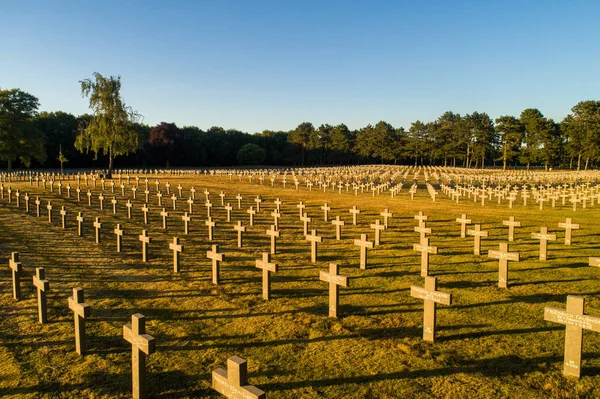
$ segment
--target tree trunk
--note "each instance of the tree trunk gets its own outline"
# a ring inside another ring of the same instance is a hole
[[[587,171],[588,170],[589,160],[591,158],[587,157],[586,156],[585,169],[583,169]]]
[[[505,145],[503,155],[503,171],[506,171],[507,165],[507,148]]]
[[[577,167],[577,171],[580,171],[581,165],[581,160],[582,156],[581,152],[578,156]]]
[[[453,156],[453,167],[456,167],[456,156]]]
[[[573,157],[570,157],[569,166],[570,164],[569,169],[572,170],[573,166]]]
[[[109,149],[109,160],[108,171],[108,175],[109,179],[112,175],[113,165],[113,157],[112,146],[110,146]]]
[[[545,163],[545,171],[548,171],[549,167],[549,164],[547,160]]]
[[[530,161],[527,161],[527,169],[529,172],[530,168]]]

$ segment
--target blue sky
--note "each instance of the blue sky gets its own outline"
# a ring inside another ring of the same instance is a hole
[[[70,112],[77,115],[87,112],[87,102],[80,94],[79,80],[92,77],[93,72],[122,76],[122,94],[126,102],[145,116],[145,123],[175,122],[178,126],[193,125],[206,129],[214,125],[254,133],[265,129],[289,130],[306,120],[316,125],[346,123],[352,130],[382,120],[407,129],[414,120],[430,121],[449,110],[463,114],[475,111],[486,112],[493,118],[506,114],[517,116],[524,108],[535,107],[559,122],[578,101],[598,99],[600,91],[600,1],[333,1],[252,0],[170,1],[92,1],[76,0],[16,1],[0,0],[0,88],[19,88],[39,97],[42,110]]]

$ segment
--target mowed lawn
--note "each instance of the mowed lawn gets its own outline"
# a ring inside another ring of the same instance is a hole
[[[143,186],[137,191],[132,220],[126,218],[125,198],[117,191],[118,213],[113,216],[110,191],[107,186],[104,212],[99,209],[100,186],[95,189],[91,208],[82,192],[82,202],[62,196],[24,183],[3,183],[32,195],[30,214],[25,214],[23,196],[20,210],[5,198],[0,204],[0,398],[126,398],[131,396],[131,347],[122,337],[122,328],[136,312],[146,316],[147,333],[156,338],[156,352],[147,359],[149,397],[158,398],[220,397],[210,386],[212,370],[226,365],[226,358],[235,355],[248,359],[249,382],[263,389],[269,398],[489,398],[600,397],[600,334],[585,330],[581,380],[562,376],[565,326],[544,321],[544,306],[565,307],[567,295],[584,295],[587,314],[600,317],[600,269],[587,265],[589,256],[600,256],[600,206],[574,211],[567,206],[554,209],[516,203],[513,209],[490,200],[484,207],[465,198],[458,205],[442,194],[432,203],[423,184],[412,201],[405,187],[398,196],[326,192],[314,189],[261,185],[218,176],[194,178],[162,177],[163,205],[170,213],[168,230],[162,229],[153,176],[150,180],[150,224],[145,226],[142,218]],[[410,297],[410,285],[424,285],[420,272],[420,254],[411,249],[420,237],[413,230],[419,210],[429,216],[430,242],[440,253],[430,257],[430,274],[438,279],[438,289],[452,294],[452,306],[438,306],[436,343],[422,341],[423,301]],[[280,268],[272,276],[272,300],[264,301],[261,296],[261,272],[254,264],[271,245],[265,231],[274,222],[271,216],[277,196],[282,200],[278,253],[271,258]],[[74,287],[84,287],[86,301],[91,307],[91,317],[87,319],[88,353],[82,357],[74,352],[73,316],[66,303]],[[498,261],[487,257],[487,251],[506,241],[508,228],[501,224],[511,216],[522,222],[509,249],[520,253],[521,262],[509,262],[509,289],[498,289]],[[328,318],[328,284],[319,281],[319,270],[327,270],[330,262],[340,263],[340,273],[351,278],[349,288],[340,288],[340,319]],[[353,242],[366,232],[372,242],[375,232],[368,227],[386,207],[393,213],[381,244],[368,252],[368,270],[359,270],[359,249]],[[188,206],[181,198],[175,212],[163,186],[168,180],[173,188],[183,184],[185,200],[192,185],[197,190],[190,234],[184,236],[181,216]],[[37,323],[37,296],[31,281],[37,267],[45,267],[51,290],[48,297],[49,324]],[[473,238],[460,239],[460,225],[454,220],[464,213],[490,234],[482,242],[482,256],[473,255]],[[303,199],[313,228],[323,237],[316,264],[310,263],[310,243],[304,239],[297,203]],[[12,251],[19,251],[24,270],[22,301],[14,302],[8,260]],[[221,265],[221,285],[211,284],[211,262],[205,255],[211,244],[218,244],[225,257]],[[548,261],[538,261],[539,242],[530,237],[544,225],[559,238],[548,245]],[[208,241],[203,191],[208,188],[217,225],[213,242]],[[173,273],[172,254],[167,245],[177,236],[184,247],[180,274]],[[571,216],[582,228],[573,233],[573,246],[564,246],[564,231],[556,225]],[[339,215],[345,222],[341,241],[335,241],[335,227],[323,220],[322,204],[330,205],[329,220]],[[139,236],[146,227],[151,238],[148,263],[142,263]],[[258,194],[263,201],[252,228],[246,211]],[[232,226],[240,219],[247,228],[243,248],[237,248],[237,235]],[[116,253],[115,224],[120,222],[124,230],[123,253]],[[228,222],[218,194],[223,191],[233,207],[232,222]],[[92,223],[97,216],[103,222],[100,245],[95,243]],[[83,237],[78,237],[75,218],[79,211],[85,217]],[[68,228],[61,229],[59,207],[67,208]],[[362,210],[354,227],[349,209],[356,204]],[[42,217],[35,218],[35,195],[42,199]],[[46,201],[53,200],[53,223],[48,223]],[[236,194],[242,193],[242,210],[237,210]]]

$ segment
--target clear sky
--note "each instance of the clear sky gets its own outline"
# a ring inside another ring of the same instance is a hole
[[[462,1],[246,0],[174,1],[0,0],[0,88],[19,88],[40,98],[41,110],[70,112],[77,115],[87,112],[87,100],[81,97],[79,80],[92,77],[93,72],[122,76],[122,94],[126,102],[145,116],[145,123],[175,122],[178,126],[193,125],[206,129],[214,125],[254,133],[265,129],[290,130],[306,120],[316,125],[346,123],[352,130],[382,120],[407,129],[414,120],[430,121],[449,110],[463,114],[475,111],[486,112],[493,118],[506,114],[518,116],[524,108],[534,107],[559,122],[578,101],[600,98],[600,1]]]

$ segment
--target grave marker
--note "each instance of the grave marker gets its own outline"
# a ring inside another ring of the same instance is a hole
[[[556,241],[556,234],[549,234],[547,227],[541,227],[540,233],[532,233],[532,238],[540,240],[540,251],[539,260],[547,260],[547,241]]]
[[[208,217],[208,220],[205,221],[205,224],[208,228],[208,240],[211,241],[213,240],[213,230],[216,225],[216,222],[213,221],[211,217]]]
[[[584,297],[567,295],[566,311],[560,308],[550,307],[545,307],[544,312],[544,320],[566,325],[564,359],[564,368],[563,373],[567,376],[573,376],[579,378],[581,373],[581,360],[583,340],[583,329],[596,332],[600,332],[600,317],[589,316],[584,314]]]
[[[324,214],[324,220],[327,224],[329,222],[328,219],[328,213],[331,209],[326,202],[320,209],[323,210]]]
[[[183,245],[179,245],[179,238],[175,237],[174,236],[173,241],[173,242],[169,244],[169,249],[173,251],[174,272],[179,274],[180,270],[180,253],[182,253],[184,249]]]
[[[62,228],[65,229],[66,229],[66,221],[67,211],[66,211],[64,206],[62,206],[60,211],[61,219]]]
[[[116,235],[117,247],[117,252],[121,252],[122,243],[123,231],[120,224],[117,224],[115,229],[114,230],[114,234]]]
[[[189,234],[189,223],[191,222],[191,218],[186,211],[182,217],[182,219],[184,223],[184,234]]]
[[[11,252],[11,258],[9,261],[9,267],[12,271],[13,289],[13,298],[18,301],[21,297],[20,281],[23,270],[22,264],[19,259],[19,252]]]
[[[349,279],[345,276],[339,275],[339,265],[334,263],[329,263],[329,272],[320,271],[320,280],[329,283],[329,317],[338,318],[339,296],[339,286],[348,287],[349,285]]]
[[[336,240],[341,240],[341,227],[345,225],[345,222],[341,220],[339,216],[336,216],[336,219],[331,222],[336,228]]]
[[[435,338],[436,318],[436,304],[438,303],[446,305],[451,305],[451,294],[439,291],[437,291],[437,281],[435,277],[427,276],[425,279],[425,283],[424,287],[416,286],[411,286],[411,296],[420,299],[424,300],[424,313],[423,338],[425,341],[434,342]]]
[[[77,235],[81,237],[82,235],[82,227],[84,220],[84,219],[81,212],[78,212],[78,215],[76,219],[78,223],[77,231]]]
[[[69,308],[74,314],[75,345],[76,351],[81,356],[86,350],[85,318],[89,317],[91,313],[90,306],[84,302],[84,293],[83,288],[73,288],[73,296],[68,298],[68,304]]]
[[[509,243],[499,243],[499,251],[491,250],[488,251],[488,257],[500,260],[499,261],[499,279],[498,286],[501,288],[507,288],[508,276],[508,261],[520,261],[520,254],[516,252],[509,252]]]
[[[168,219],[169,214],[166,210],[166,208],[163,208],[160,214],[162,218],[162,223],[163,229],[165,229],[166,230],[168,226],[168,222],[167,217]]]
[[[570,246],[572,242],[572,230],[576,230],[580,228],[579,224],[576,224],[572,223],[572,219],[570,218],[566,218],[566,222],[564,223],[558,223],[558,227],[566,229],[565,230],[565,245],[569,245]]]
[[[227,205],[223,208],[225,209],[227,214],[227,218],[226,220],[227,222],[231,222],[231,212],[233,208],[232,207],[228,202]]]
[[[142,260],[143,262],[147,262],[148,254],[148,246],[150,242],[150,239],[148,235],[147,230],[143,230],[141,235],[139,235],[139,239],[142,243]]]
[[[361,239],[359,240],[354,239],[354,245],[359,246],[360,248],[360,268],[364,270],[366,270],[367,264],[367,249],[371,249],[374,247],[373,242],[371,242],[367,241],[367,234],[361,234]]]
[[[249,214],[249,225],[252,227],[254,224],[254,216],[256,213],[256,212],[251,205],[250,208],[245,212]]]
[[[47,291],[49,291],[50,285],[49,281],[45,279],[45,269],[42,267],[37,267],[36,270],[36,274],[33,278],[33,285],[37,288],[38,304],[38,319],[40,324],[43,324],[47,322]]]
[[[262,289],[263,299],[270,300],[270,295],[271,291],[270,286],[270,272],[277,272],[278,266],[277,264],[271,262],[269,253],[263,251],[261,260],[256,260],[256,267],[262,270]]]
[[[377,219],[374,224],[370,224],[370,228],[374,230],[375,230],[375,246],[381,245],[380,244],[380,236],[382,231],[385,230],[385,226],[381,224],[379,219]]]
[[[228,358],[226,370],[220,368],[212,372],[212,388],[226,397],[230,399],[266,399],[266,393],[254,386],[248,384],[248,379],[247,364],[246,360],[236,356]]]
[[[468,235],[474,237],[474,254],[476,255],[480,255],[481,249],[481,238],[484,237],[488,237],[489,234],[488,231],[482,231],[481,229],[481,225],[479,224],[475,224],[474,229],[469,229],[467,232]]]
[[[276,238],[280,236],[280,232],[275,225],[271,225],[271,228],[268,230],[266,230],[266,234],[270,237],[270,241],[271,245],[270,252],[272,255],[276,254]]]
[[[429,262],[429,254],[438,254],[438,248],[434,246],[429,246],[429,238],[422,238],[420,244],[413,244],[413,250],[421,253],[421,276],[424,277],[428,276]]]
[[[102,226],[99,216],[98,218],[97,216],[93,224],[93,225],[95,229],[95,240],[97,244],[100,243],[100,230]]]
[[[240,221],[239,220],[235,226],[234,224],[234,230],[237,231],[238,241],[237,239],[238,248],[242,248],[243,241],[242,238],[242,233],[247,231],[245,226],[242,226],[242,222]]]
[[[317,243],[323,242],[323,238],[319,236],[317,236],[317,230],[313,229],[310,235],[306,234],[306,240],[311,242],[311,261],[312,263],[316,263],[317,259],[317,250],[318,252]]]
[[[224,255],[218,252],[219,250],[219,245],[213,244],[211,249],[213,250],[207,251],[207,258],[212,259],[212,284],[219,284],[219,262],[224,260]]]
[[[385,208],[383,212],[380,213],[380,217],[381,215],[384,219],[384,225],[387,230],[388,227],[388,219],[393,217],[393,214],[389,212],[388,208]]]
[[[519,221],[515,221],[515,220],[514,216],[509,216],[509,220],[505,220],[501,223],[504,223],[502,224],[509,227],[508,238],[509,243],[514,241],[514,233],[515,227],[521,227],[521,222]]]
[[[466,238],[466,228],[467,224],[471,224],[471,219],[468,219],[466,214],[462,214],[461,218],[457,218],[456,221],[456,222],[461,224],[461,238]]]
[[[357,216],[360,212],[360,211],[355,204],[349,211],[352,215],[353,223],[353,225],[357,225]]]
[[[127,324],[123,326],[123,338],[132,345],[132,393],[134,399],[145,399],[147,394],[146,373],[146,356],[155,352],[155,338],[147,334],[145,330],[145,316],[139,313],[132,315],[131,324]]]

